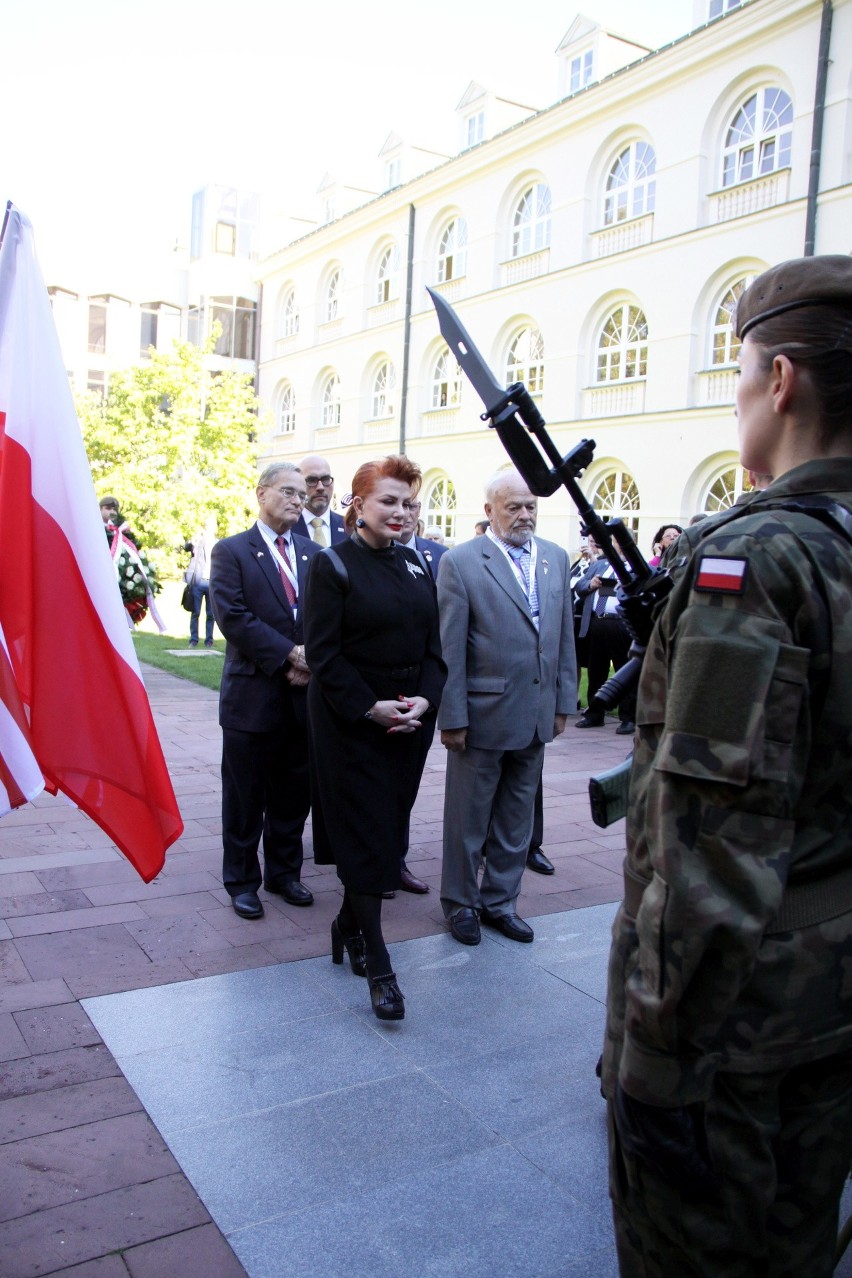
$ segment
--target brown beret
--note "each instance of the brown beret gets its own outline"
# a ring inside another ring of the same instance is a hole
[[[826,255],[793,259],[771,268],[756,278],[739,299],[735,319],[737,336],[741,339],[757,324],[786,311],[812,305],[844,305],[852,308],[852,255]]]

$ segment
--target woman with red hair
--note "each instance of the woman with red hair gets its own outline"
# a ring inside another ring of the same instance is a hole
[[[313,675],[308,690],[314,853],[318,864],[335,864],[344,889],[343,905],[331,928],[333,961],[341,964],[345,946],[353,972],[369,979],[373,1010],[380,1019],[403,1019],[404,1005],[380,927],[382,894],[400,888],[400,866],[411,809],[415,800],[447,671],[441,655],[436,596],[431,574],[417,553],[395,544],[422,479],[419,468],[402,455],[362,464],[352,480],[352,501],[345,518],[350,539],[312,558],[304,609],[305,657]]]

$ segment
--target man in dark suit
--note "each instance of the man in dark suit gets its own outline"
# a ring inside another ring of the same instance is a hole
[[[212,551],[210,590],[216,622],[228,642],[220,691],[219,719],[223,734],[222,775],[223,881],[238,915],[255,920],[263,915],[258,888],[280,895],[291,905],[308,906],[314,901],[310,890],[300,882],[303,830],[310,806],[306,725],[306,686],[310,676],[304,657],[300,608],[310,557],[319,550],[310,540],[291,534],[308,493],[303,476],[292,463],[273,463],[261,474],[257,489],[259,519],[251,529],[219,541]],[[264,872],[262,876],[257,847],[263,834]]]
[[[297,465],[306,481],[307,492],[305,507],[293,529],[295,534],[309,538],[320,548],[339,543],[347,538],[343,518],[329,508],[334,491],[334,480],[328,459],[319,455],[307,455]]]
[[[398,541],[400,545],[417,551],[423,556],[430,570],[433,580],[437,580],[437,572],[441,557],[445,554],[448,549],[446,545],[427,538],[423,538],[416,535],[416,530],[420,515],[422,503],[418,500],[411,501]]]
[[[593,708],[593,699],[609,677],[610,664],[617,672],[627,661],[632,639],[627,627],[618,613],[617,580],[614,570],[605,557],[595,559],[575,587],[577,598],[583,603],[578,637],[580,641],[587,640],[588,708],[573,726],[583,729],[605,726],[604,710]],[[636,688],[626,694],[619,706],[620,723],[616,730],[617,735],[632,735],[635,729]],[[599,554],[598,546],[590,535],[589,541],[592,551]]]

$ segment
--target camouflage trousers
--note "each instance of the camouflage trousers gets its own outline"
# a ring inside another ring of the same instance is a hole
[[[833,1271],[839,1201],[852,1156],[852,1051],[781,1071],[755,1074],[717,1074],[713,1094],[705,1107],[705,1123],[709,1149],[720,1186],[720,1202],[710,1204],[689,1199],[673,1184],[622,1151],[609,1106],[610,1188],[621,1278],[829,1278]]]

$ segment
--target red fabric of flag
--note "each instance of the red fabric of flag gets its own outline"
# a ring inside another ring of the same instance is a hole
[[[166,850],[184,829],[125,619],[49,303],[34,252],[32,228],[20,212],[12,208],[0,251],[0,622],[20,700],[28,716],[30,746],[49,788],[65,793],[109,835],[147,883],[162,869]]]

